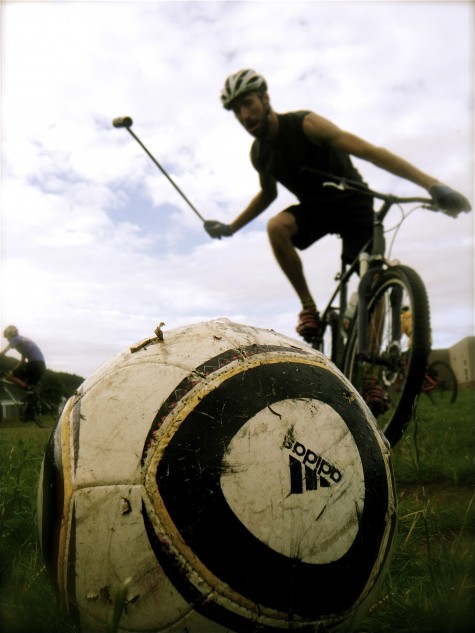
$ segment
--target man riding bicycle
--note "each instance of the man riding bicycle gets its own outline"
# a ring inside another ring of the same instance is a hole
[[[8,343],[4,349],[0,351],[0,356],[4,356],[9,349],[14,349],[20,353],[21,358],[18,364],[6,374],[5,378],[10,382],[24,389],[34,388],[38,383],[46,368],[44,356],[39,347],[31,339],[20,335],[16,326],[10,325],[5,328],[3,335],[7,339]]]
[[[351,155],[368,161],[380,168],[425,188],[440,208],[453,217],[472,208],[464,196],[384,148],[377,147],[351,133],[344,131],[328,120],[308,110],[279,114],[271,107],[266,80],[250,68],[228,76],[221,94],[222,105],[228,110],[232,110],[240,123],[255,139],[251,148],[251,161],[259,176],[260,189],[243,211],[228,225],[211,219],[205,222],[205,229],[211,237],[218,238],[231,236],[262,213],[277,198],[277,182],[281,184],[297,197],[298,203],[285,209],[269,220],[267,227],[270,243],[278,263],[300,299],[301,304],[297,332],[306,340],[313,338],[319,329],[319,314],[306,280],[301,260],[296,249],[303,250],[330,232],[342,237],[342,259],[350,264],[372,236],[373,211],[371,197],[351,191],[341,191],[332,187],[323,187],[325,178],[318,175],[317,171],[343,177],[364,184],[363,179],[352,163]]]

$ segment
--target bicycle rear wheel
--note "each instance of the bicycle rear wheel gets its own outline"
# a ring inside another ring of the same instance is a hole
[[[450,365],[442,361],[434,361],[428,368],[423,382],[422,391],[427,394],[432,403],[436,405],[441,404],[451,404],[456,401],[458,393],[458,383],[454,372]]]
[[[353,319],[345,355],[344,373],[363,396],[372,410],[380,429],[386,437],[391,446],[395,446],[402,436],[411,419],[416,399],[421,390],[427,359],[430,349],[430,322],[428,297],[422,280],[414,270],[405,266],[395,266],[386,270],[376,278],[368,306],[368,337],[369,353],[361,357],[358,353],[358,318]],[[406,305],[412,313],[412,336],[401,335],[401,308]],[[380,400],[374,398],[374,393],[381,394]]]
[[[43,412],[42,403],[36,391],[32,393],[28,393],[25,398],[23,404],[23,413],[22,417],[24,423],[33,422],[39,427],[44,428],[46,426],[43,421]]]

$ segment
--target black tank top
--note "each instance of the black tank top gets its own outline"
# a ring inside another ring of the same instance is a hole
[[[303,131],[303,119],[310,111],[297,111],[278,115],[278,135],[270,141],[256,139],[251,148],[251,162],[258,172],[270,174],[290,191],[301,201],[310,201],[347,203],[356,198],[360,201],[366,196],[352,192],[338,190],[332,187],[322,187],[323,182],[329,179],[313,173],[301,171],[305,168],[313,169],[330,174],[340,176],[363,183],[363,179],[353,164],[349,155],[324,143],[318,145],[310,141]],[[370,205],[370,198],[366,197]]]

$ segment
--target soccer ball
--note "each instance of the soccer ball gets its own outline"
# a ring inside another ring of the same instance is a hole
[[[172,330],[140,342],[111,359],[90,376],[67,403],[46,447],[39,484],[39,531],[45,563],[65,607],[86,633],[111,631],[211,633],[269,631],[347,631],[354,626],[374,600],[392,549],[396,517],[395,496],[389,450],[362,398],[331,361],[305,344],[275,332],[218,319]]]

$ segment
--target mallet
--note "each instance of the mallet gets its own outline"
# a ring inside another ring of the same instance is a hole
[[[122,117],[114,118],[112,122],[113,126],[117,128],[126,128],[127,130],[140,145],[155,164],[166,177],[190,207],[201,220],[204,224],[205,221],[203,217],[195,207],[168,174],[133,131],[131,129],[133,122],[131,117],[126,116]]]

